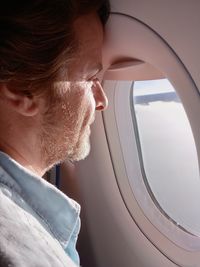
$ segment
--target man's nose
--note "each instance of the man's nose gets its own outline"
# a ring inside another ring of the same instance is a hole
[[[94,82],[93,91],[93,95],[95,100],[96,106],[96,110],[102,111],[106,109],[108,105],[108,100],[106,95],[102,87],[100,82],[98,81],[100,80],[95,80]]]

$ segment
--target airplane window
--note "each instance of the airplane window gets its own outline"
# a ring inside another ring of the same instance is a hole
[[[173,87],[167,79],[160,79],[162,80],[138,81],[133,83],[133,100],[134,112],[133,116],[136,122],[136,130],[138,138],[138,144],[140,155],[140,163],[143,170],[143,178],[146,186],[154,202],[163,214],[185,231],[200,237],[200,214],[199,210],[200,196],[200,182],[197,153],[190,125],[183,107],[180,100]]]

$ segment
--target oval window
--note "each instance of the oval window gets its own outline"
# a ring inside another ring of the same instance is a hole
[[[177,225],[184,230],[196,236],[200,236],[200,180],[197,154],[193,136],[190,125],[182,104],[173,87],[167,79],[160,79],[162,80],[138,81],[133,83],[133,101],[139,139],[139,143],[141,155],[141,163],[144,175],[143,179],[154,202],[163,214],[170,219]]]

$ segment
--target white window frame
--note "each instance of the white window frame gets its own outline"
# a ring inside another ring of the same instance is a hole
[[[200,113],[200,95],[198,89],[188,71],[174,52],[163,40],[147,27],[138,21],[130,18],[122,18],[123,23],[118,16],[116,21],[112,17],[112,23],[116,23],[119,27],[131,28],[134,33],[133,38],[121,48],[112,47],[113,52],[109,51],[110,58],[116,58],[115,51],[120,55],[121,63],[114,66],[108,71],[105,78],[104,87],[109,99],[110,107],[103,115],[106,132],[116,178],[122,197],[132,219],[149,240],[164,254],[178,264],[192,266],[199,263],[200,253],[200,238],[188,233],[176,225],[160,212],[157,208],[149,195],[142,176],[137,146],[130,105],[130,93],[132,80],[141,80],[141,76],[145,80],[145,73],[148,73],[148,66],[154,66],[152,67],[160,71],[160,77],[165,77],[169,80],[176,90],[181,100],[187,114],[192,130],[196,144],[197,152],[200,153],[200,145],[199,141],[200,131],[200,121],[196,115]],[[140,63],[135,65],[127,64],[123,67],[123,62],[122,58],[135,58],[144,62],[144,69]],[[117,37],[109,33],[113,43],[118,44]],[[152,71],[151,79],[157,79],[159,75],[154,75]],[[180,256],[177,263],[177,255]],[[147,69],[145,69],[146,64],[148,64]],[[146,79],[150,79],[148,74]],[[128,81],[118,81],[123,79]],[[123,39],[125,36],[119,36]]]

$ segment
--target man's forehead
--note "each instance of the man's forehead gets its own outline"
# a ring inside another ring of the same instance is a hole
[[[84,15],[75,20],[75,30],[77,38],[78,44],[77,52],[73,61],[70,67],[70,75],[72,79],[87,78],[89,74],[90,77],[99,73],[102,69],[102,56],[103,34],[103,27],[96,13],[93,13],[88,15]]]
[[[74,26],[77,38],[79,43],[79,47],[85,49],[95,49],[97,45],[101,44],[102,46],[103,40],[103,27],[101,22],[99,18],[96,13],[92,13],[92,14],[80,16],[74,23]]]

